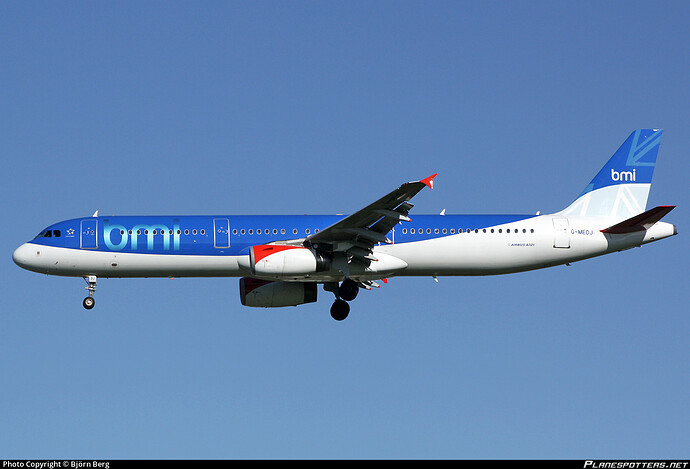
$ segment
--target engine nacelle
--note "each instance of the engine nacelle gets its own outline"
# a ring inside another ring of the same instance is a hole
[[[245,277],[239,281],[241,302],[244,306],[257,307],[275,307],[294,306],[307,303],[315,302],[317,299],[317,283],[296,282],[269,281]]]
[[[297,276],[310,274],[328,269],[329,265],[328,260],[322,256],[307,248],[300,246],[272,245],[259,245],[251,247],[249,256],[239,261],[241,267],[248,268],[252,275],[265,276]]]

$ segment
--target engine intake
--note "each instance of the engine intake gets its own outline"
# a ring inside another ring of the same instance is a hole
[[[258,245],[250,247],[250,253],[248,257],[244,262],[248,261],[250,265],[245,265],[240,261],[241,266],[248,267],[252,275],[281,276],[296,276],[309,274],[328,270],[330,263],[327,258],[320,254],[307,248],[299,246],[271,245]]]

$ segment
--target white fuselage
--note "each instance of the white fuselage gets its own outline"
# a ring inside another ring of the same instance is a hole
[[[543,268],[577,261],[638,246],[676,234],[675,225],[659,221],[646,231],[612,235],[600,231],[620,220],[601,217],[566,217],[558,215],[544,215],[491,227],[465,230],[429,239],[414,241],[414,235],[402,234],[404,223],[393,229],[392,243],[375,245],[371,266],[334,264],[326,271],[301,275],[259,277],[289,281],[339,281],[346,277],[361,280],[373,280],[393,276],[471,276],[504,274]],[[123,252],[60,247],[28,242],[19,247],[12,256],[17,264],[32,271],[54,275],[84,277],[91,275],[102,277],[237,277],[250,274],[245,267],[247,254],[233,255],[208,255]]]

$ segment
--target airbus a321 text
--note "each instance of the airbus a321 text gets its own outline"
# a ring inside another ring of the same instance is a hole
[[[13,259],[19,267],[44,274],[85,278],[88,294],[82,305],[91,310],[98,278],[131,277],[238,277],[242,305],[256,307],[283,307],[315,302],[319,283],[336,297],[330,312],[335,320],[345,319],[359,290],[379,287],[378,282],[394,276],[472,276],[514,273],[560,265],[628,249],[677,234],[675,225],[659,221],[675,206],[646,207],[662,132],[653,128],[634,131],[570,206],[557,213],[530,215],[410,215],[412,198],[425,187],[432,188],[435,174],[419,181],[406,183],[352,215],[152,216],[94,216],[61,221],[45,228],[32,240],[15,249]]]

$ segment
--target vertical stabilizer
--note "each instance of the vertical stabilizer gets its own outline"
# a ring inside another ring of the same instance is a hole
[[[633,132],[625,141],[577,199],[567,208],[560,213],[561,215],[614,217],[626,219],[641,213],[645,211],[660,142],[662,130],[654,129],[641,129]]]

